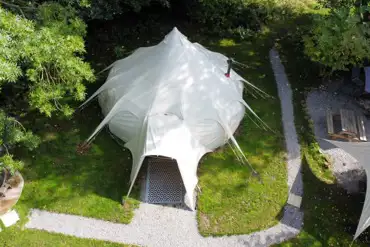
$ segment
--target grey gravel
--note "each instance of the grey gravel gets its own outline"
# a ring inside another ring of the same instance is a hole
[[[299,230],[284,224],[279,224],[264,231],[248,235],[243,235],[217,238],[209,237],[205,238],[200,235],[197,228],[194,212],[168,207],[142,203],[139,209],[135,211],[135,216],[133,220],[129,225],[112,223],[100,220],[77,216],[53,213],[35,209],[31,213],[31,218],[25,227],[70,235],[83,238],[91,238],[116,242],[130,244],[136,244],[142,246],[154,246],[152,247],[175,246],[223,246],[227,247],[234,246],[268,246],[271,244],[280,242],[297,234]],[[295,209],[289,212],[293,217]]]
[[[274,73],[276,82],[277,83],[278,93],[281,103],[282,115],[282,119],[288,158],[287,160],[288,166],[288,185],[291,193],[301,196],[303,195],[303,184],[301,172],[301,160],[300,147],[298,141],[294,120],[294,113],[292,101],[292,90],[285,72],[284,66],[282,64],[278,54],[276,50],[272,49],[270,52],[270,59]]]
[[[26,228],[38,229],[85,238],[90,238],[143,246],[162,247],[196,247],[201,246],[224,247],[251,247],[268,246],[285,241],[296,236],[302,227],[303,215],[299,208],[287,204],[283,210],[283,217],[280,223],[266,230],[247,235],[241,235],[217,237],[202,237],[197,230],[196,212],[170,207],[141,203],[140,207],[135,210],[135,215],[131,223],[127,225],[78,216],[54,213],[36,209],[31,210],[29,222],[26,224]],[[269,55],[277,83],[283,111],[282,115],[287,148],[288,152],[287,158],[288,166],[288,183],[290,192],[302,197],[303,189],[300,168],[300,150],[294,124],[292,101],[292,93],[282,64],[276,51],[272,50]]]
[[[328,140],[326,117],[326,109],[330,109],[334,113],[339,113],[339,109],[351,109],[357,114],[363,114],[363,109],[354,101],[352,97],[337,93],[342,84],[340,81],[335,81],[326,86],[310,91],[307,96],[306,101],[309,115],[313,122],[315,135],[323,153],[329,156],[331,160],[331,168],[337,180],[338,184],[350,193],[359,191],[359,181],[366,179],[366,174],[364,169],[354,157],[340,148],[332,145]],[[370,125],[369,121],[365,121],[365,127],[367,130],[367,138],[370,139]]]

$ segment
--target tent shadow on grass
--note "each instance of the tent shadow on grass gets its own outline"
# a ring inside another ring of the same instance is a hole
[[[365,195],[364,193],[350,194],[336,184],[329,184],[317,178],[311,170],[305,156],[302,160],[302,175],[305,182],[304,193],[301,207],[304,213],[304,225],[302,231],[297,237],[289,242],[295,245],[292,246],[315,246],[320,243],[329,246],[349,246],[353,238],[360,217]],[[369,244],[369,229],[360,236],[356,242]],[[337,235],[344,232],[348,234],[347,239]],[[282,219],[282,211],[277,218]]]

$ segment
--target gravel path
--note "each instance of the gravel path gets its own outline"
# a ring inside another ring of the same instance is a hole
[[[53,213],[35,209],[31,211],[30,219],[25,228],[38,229],[86,238],[91,238],[129,244],[136,244],[141,246],[166,247],[204,247],[210,246],[215,247],[252,247],[267,246],[287,240],[297,235],[302,227],[303,213],[296,207],[289,204],[285,206],[283,218],[279,224],[266,230],[247,235],[241,235],[218,237],[202,237],[198,231],[195,212],[169,207],[142,203],[136,211],[132,222],[128,225],[71,215]],[[300,151],[295,130],[290,87],[282,65],[276,51],[272,50],[269,55],[277,83],[283,111],[283,117],[284,129],[288,154],[288,183],[290,190],[288,202],[296,205],[303,193],[300,169]]]
[[[301,173],[301,160],[300,147],[298,141],[294,120],[294,111],[292,101],[292,91],[287,77],[285,71],[284,67],[281,62],[278,54],[276,50],[272,49],[270,52],[270,59],[274,73],[276,82],[277,83],[278,93],[281,103],[282,114],[282,118],[283,126],[288,157],[288,185],[290,189],[290,193],[292,193],[298,196],[303,196],[303,183]]]

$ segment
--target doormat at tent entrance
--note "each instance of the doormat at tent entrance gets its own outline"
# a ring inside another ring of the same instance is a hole
[[[147,203],[160,204],[180,204],[184,203],[185,190],[181,175],[177,164],[176,160],[170,158],[158,157],[159,158],[153,157],[148,159],[148,163],[146,179],[146,189],[145,200]]]

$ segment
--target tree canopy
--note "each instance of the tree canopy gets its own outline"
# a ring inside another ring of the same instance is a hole
[[[349,7],[347,6],[331,9],[328,15],[321,15],[316,17],[311,33],[304,37],[305,48],[305,52],[312,60],[322,64],[334,70],[345,70],[355,65],[362,65],[369,56],[370,52],[370,26],[368,20],[364,19],[363,17],[369,7],[366,4],[358,7],[353,6]]]
[[[35,20],[30,20],[12,13],[4,8],[0,8],[0,84],[9,83],[20,84],[23,88],[31,106],[50,117],[53,112],[59,111],[68,116],[72,114],[73,110],[68,103],[68,99],[71,98],[80,101],[85,98],[85,82],[94,80],[93,72],[88,63],[84,62],[80,55],[85,53],[83,36],[86,34],[86,26],[82,20],[77,17],[73,9],[63,7],[56,3],[45,3],[39,6]]]
[[[84,37],[86,33],[86,24],[77,15],[77,11],[69,6],[63,6],[54,2],[46,2],[32,9],[31,18],[26,18],[22,10],[17,13],[13,12],[0,5],[0,87],[11,87],[22,98],[29,103],[29,108],[23,111],[36,110],[49,117],[53,114],[60,114],[66,116],[71,116],[74,110],[70,103],[74,101],[81,101],[85,99],[86,82],[94,82],[95,77],[89,63],[85,62],[82,57],[85,52],[84,43]],[[22,144],[31,149],[37,146],[39,140],[29,131],[25,130],[20,122],[13,117],[9,116],[5,106],[0,112],[0,144],[7,154],[0,162],[11,164],[19,168],[19,164],[9,162],[11,158],[8,150],[15,145]]]

